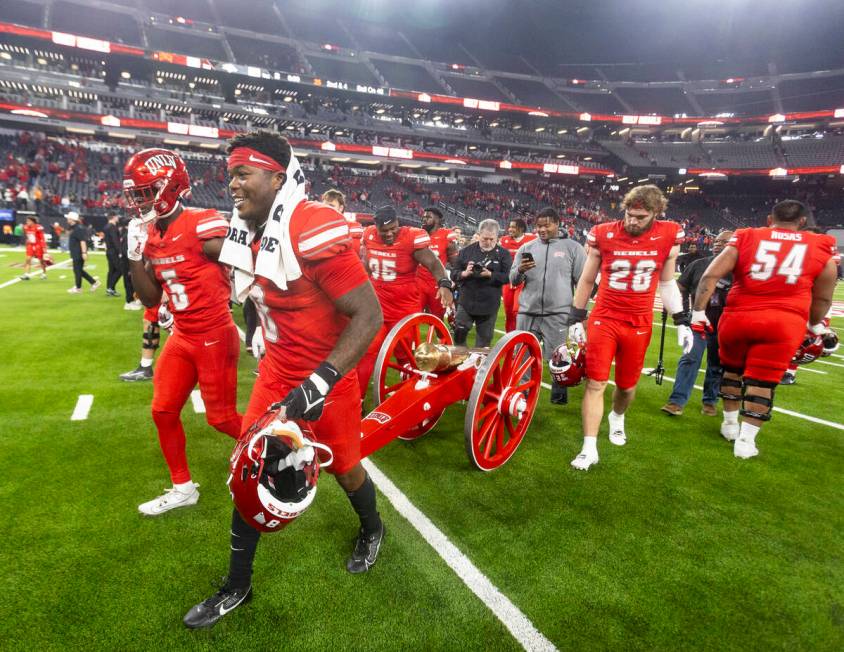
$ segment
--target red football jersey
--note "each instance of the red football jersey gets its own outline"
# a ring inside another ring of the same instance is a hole
[[[350,319],[336,309],[333,301],[368,281],[367,275],[360,259],[352,248],[352,241],[345,218],[333,209],[319,202],[303,201],[294,210],[290,222],[291,240],[302,271],[302,277],[288,283],[288,290],[282,290],[267,278],[256,276],[250,294],[261,318],[267,352],[262,362],[261,373],[270,373],[273,378],[297,383],[307,377],[329,356]],[[252,244],[253,258],[257,256],[260,240]]]
[[[598,224],[590,231],[587,240],[589,246],[597,248],[601,256],[601,280],[592,315],[625,321],[643,326],[652,324],[654,299],[662,269],[673,247],[680,244],[685,236],[683,229],[679,224],[671,221],[655,220],[651,228],[639,236],[632,237],[623,229],[623,220],[610,223]]]
[[[499,243],[502,247],[508,250],[508,251],[513,259],[517,251],[521,246],[534,240],[539,236],[533,233],[524,233],[518,240],[508,235],[505,235],[500,238]]]
[[[176,333],[197,334],[233,323],[229,307],[231,291],[228,271],[226,267],[206,257],[201,249],[205,240],[227,237],[228,223],[216,210],[186,208],[167,228],[163,234],[154,222],[148,226],[149,237],[144,250],[144,256],[152,266],[156,278],[169,297],[169,307],[174,316]]]
[[[738,229],[727,244],[736,248],[738,257],[733,274],[733,284],[728,296],[725,311],[778,309],[795,312],[808,319],[814,281],[830,259],[838,256],[836,242],[832,236],[772,227]]]
[[[387,245],[382,242],[375,226],[371,225],[364,230],[363,246],[364,250],[364,259],[384,314],[385,324],[392,324],[420,309],[420,300],[416,279],[416,271],[418,264],[413,255],[416,250],[428,248],[430,244],[430,238],[427,232],[419,228],[404,226],[399,228],[393,245]]]
[[[45,238],[44,230],[42,226],[37,224],[26,224],[23,229],[25,234],[26,243],[38,247],[44,247],[46,243]]]
[[[449,229],[441,228],[429,233],[430,243],[429,247],[440,260],[444,267],[448,264],[448,251],[449,245],[453,242],[457,242],[457,235]],[[419,265],[417,269],[417,276],[424,282],[429,282],[434,285],[434,280],[432,275],[426,267]]]
[[[363,236],[363,227],[354,216],[354,214],[344,214],[349,230],[350,236],[352,240],[352,248],[355,253],[359,253]]]

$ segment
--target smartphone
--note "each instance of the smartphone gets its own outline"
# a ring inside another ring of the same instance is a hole
[[[534,259],[532,254],[528,252],[526,252],[521,255],[522,261],[534,262]]]

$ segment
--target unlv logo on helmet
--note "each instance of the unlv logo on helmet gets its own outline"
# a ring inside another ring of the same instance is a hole
[[[124,190],[128,205],[136,209],[144,222],[150,222],[157,219],[169,217],[180,207],[182,200],[190,198],[190,180],[185,163],[179,155],[172,151],[159,148],[153,148],[139,151],[129,159],[124,168]]]
[[[163,168],[176,168],[177,166],[175,156],[170,154],[165,154],[161,153],[150,157],[146,162],[146,166],[150,173],[150,174],[155,175]]]

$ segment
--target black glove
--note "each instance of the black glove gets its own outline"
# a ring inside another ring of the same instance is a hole
[[[571,326],[577,323],[580,323],[586,320],[588,316],[588,312],[585,308],[581,309],[572,306],[569,312],[567,322],[567,326]]]
[[[691,321],[690,316],[688,312],[683,311],[676,313],[672,314],[672,318],[675,325],[678,326],[682,325],[685,326],[691,326]]]
[[[290,391],[280,404],[286,408],[286,418],[292,420],[301,419],[307,421],[314,421],[319,419],[322,414],[325,398],[341,377],[339,372],[334,366],[327,362],[323,362],[302,384]]]

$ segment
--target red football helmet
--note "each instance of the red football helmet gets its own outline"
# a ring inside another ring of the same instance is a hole
[[[136,153],[129,159],[124,168],[123,188],[129,207],[136,209],[144,222],[150,222],[156,219],[165,218],[172,214],[180,204],[181,200],[190,198],[191,191],[189,175],[185,163],[179,155],[172,151],[159,148],[149,148]]]
[[[824,348],[823,338],[808,331],[805,338],[792,359],[793,363],[802,364],[808,364],[814,361],[822,355]]]
[[[823,344],[823,348],[822,357],[828,357],[837,351],[839,347],[839,338],[836,331],[829,327],[826,332],[821,336]]]
[[[331,453],[330,449],[309,439],[293,421],[280,421],[277,409],[269,411],[256,421],[236,445],[230,459],[230,474],[228,483],[235,506],[244,520],[255,529],[265,532],[278,532],[303,513],[315,499],[320,465],[317,448]],[[323,466],[332,463],[330,458]]]
[[[564,342],[554,352],[549,362],[549,370],[555,382],[560,385],[569,387],[579,385],[585,376],[586,360],[586,345],[572,345],[574,350],[570,350],[568,345]]]

